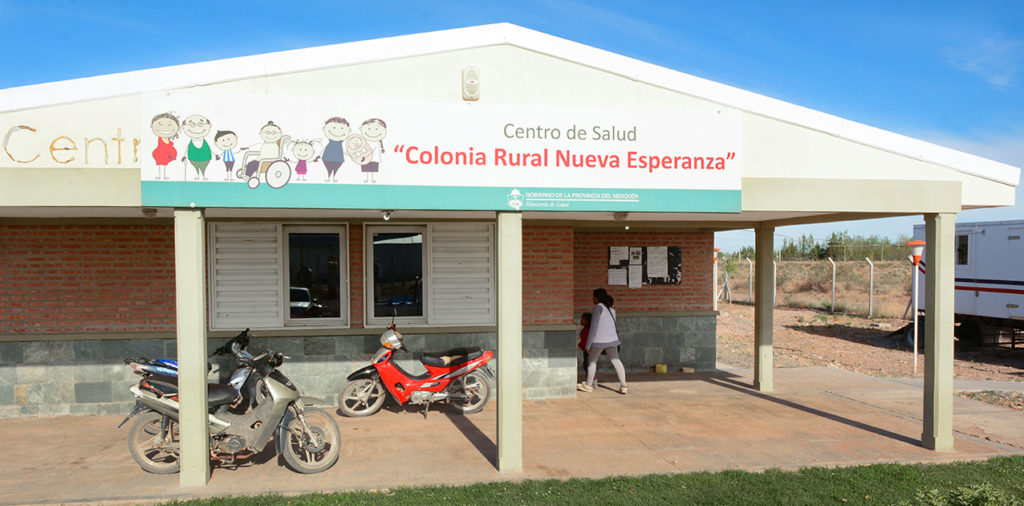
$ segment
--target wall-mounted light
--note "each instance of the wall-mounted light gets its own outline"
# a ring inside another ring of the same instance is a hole
[[[627,225],[623,228],[627,231],[630,230],[630,226],[628,225]]]
[[[470,101],[478,101],[480,97],[480,75],[478,70],[474,67],[468,67],[462,70],[462,94],[463,100]]]
[[[143,208],[142,210],[142,214],[147,218],[153,218],[157,216],[158,210],[154,208]]]
[[[393,211],[391,210],[381,210],[381,215],[384,221],[389,221],[391,217]]]
[[[630,213],[626,212],[614,212],[612,215],[613,219],[617,221],[622,221],[627,219]]]

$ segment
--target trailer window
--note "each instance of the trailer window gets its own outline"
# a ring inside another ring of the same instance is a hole
[[[958,235],[956,238],[956,265],[960,266],[964,266],[968,265],[969,259],[969,235]]]

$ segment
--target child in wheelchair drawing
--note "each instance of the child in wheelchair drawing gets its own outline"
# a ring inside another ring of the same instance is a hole
[[[270,121],[260,129],[260,136],[263,141],[259,151],[247,151],[243,157],[241,166],[235,175],[241,179],[246,180],[249,187],[254,189],[259,186],[261,178],[272,188],[277,189],[286,185],[290,179],[292,171],[290,165],[284,156],[284,148],[288,143],[290,136],[284,135],[280,127]]]

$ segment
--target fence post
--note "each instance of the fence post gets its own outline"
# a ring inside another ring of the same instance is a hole
[[[832,266],[832,291],[831,312],[835,314],[835,296],[836,286],[835,288],[836,282],[836,264],[830,256],[828,259]]]
[[[749,270],[748,291],[748,298],[750,303],[754,303],[753,292],[753,262],[747,257],[745,258],[748,263]]]
[[[869,296],[868,317],[871,318],[873,313],[873,264],[870,258],[866,257],[865,256],[865,260],[869,263]]]
[[[727,301],[731,304],[732,302],[731,290],[729,282],[728,267],[728,262],[727,258],[724,258],[724,273],[723,271],[724,279],[724,293]]]
[[[773,260],[773,285],[772,304],[773,308],[776,304],[777,278],[777,261]]]

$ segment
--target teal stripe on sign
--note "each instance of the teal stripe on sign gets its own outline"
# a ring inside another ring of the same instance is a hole
[[[343,209],[487,210],[504,211],[517,210],[510,202],[518,202],[521,211],[601,211],[738,213],[741,209],[741,190],[640,189],[503,187],[416,186],[324,184],[291,184],[276,190],[264,184],[252,190],[244,183],[218,182],[142,181],[142,201],[144,206],[167,207],[290,208]],[[516,189],[519,193],[518,198],[512,194]]]

